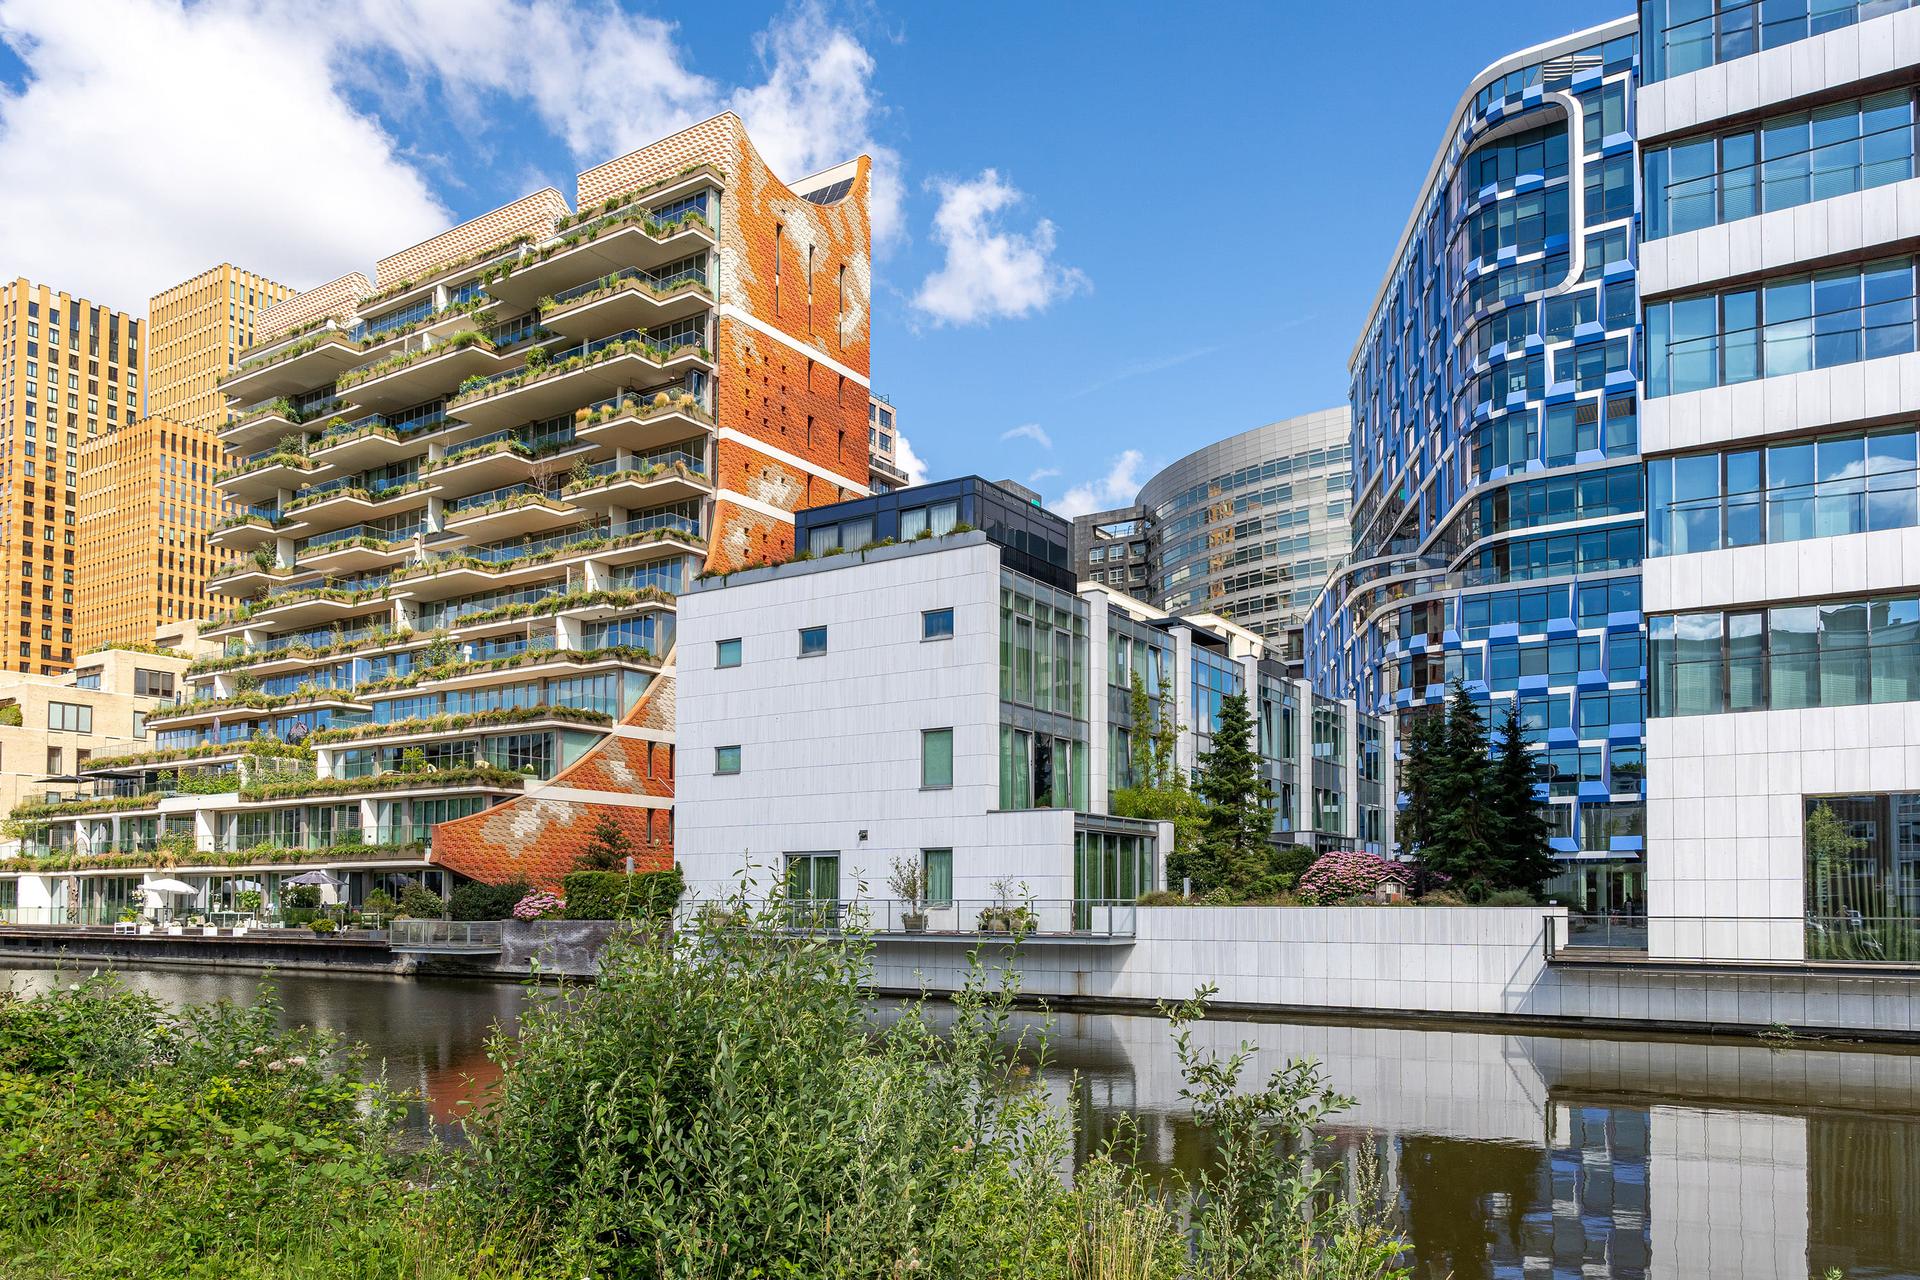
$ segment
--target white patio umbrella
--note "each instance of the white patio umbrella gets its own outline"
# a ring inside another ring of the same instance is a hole
[[[165,878],[147,881],[140,887],[157,892],[171,894],[194,894],[198,892],[197,887],[173,878]]]

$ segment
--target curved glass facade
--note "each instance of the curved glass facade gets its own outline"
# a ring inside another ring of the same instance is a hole
[[[1153,529],[1150,572],[1154,603],[1174,613],[1212,612],[1258,633],[1290,660],[1300,659],[1299,627],[1321,584],[1346,555],[1350,452],[1349,413],[1342,408],[1312,413],[1255,428],[1200,449],[1166,467],[1143,486],[1136,504]]]
[[[1321,695],[1354,699],[1362,712],[1407,716],[1440,702],[1454,676],[1492,700],[1497,717],[1514,698],[1548,765],[1556,850],[1577,862],[1556,890],[1585,906],[1641,897],[1644,641],[1638,591],[1645,502],[1639,463],[1635,270],[1634,21],[1628,18],[1512,57],[1482,75],[1469,90],[1352,358],[1352,559],[1315,601],[1307,626],[1307,674]]]

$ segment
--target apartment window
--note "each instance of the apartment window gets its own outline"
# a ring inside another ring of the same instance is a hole
[[[741,665],[742,642],[739,637],[717,641],[716,646],[716,668],[734,668]]]
[[[921,787],[926,788],[950,788],[953,783],[953,732],[951,728],[923,729],[921,747]]]
[[[58,747],[48,747],[46,758],[48,775],[57,777],[63,773],[63,749]]]
[[[951,531],[958,522],[959,509],[956,500],[923,506],[900,511],[900,540],[905,541],[929,535],[942,535]]]
[[[952,866],[953,852],[951,848],[931,848],[922,850],[923,889],[926,906],[940,908],[950,907],[953,903]]]
[[[87,705],[58,702],[49,702],[49,729],[57,731],[68,731],[91,734],[93,726],[93,708]]]
[[[174,674],[169,672],[135,668],[134,692],[136,696],[171,698],[174,692]]]
[[[954,634],[954,612],[951,606],[937,609],[927,610],[922,613],[923,629],[923,640],[928,640],[952,638]]]
[[[737,745],[715,747],[715,774],[720,775],[738,775],[741,771],[741,747]]]
[[[147,737],[147,730],[146,725],[147,713],[139,711],[133,713],[133,737],[143,739]]]
[[[1657,616],[1649,619],[1652,715],[1663,717],[1920,700],[1920,598],[1900,597],[1785,605],[1763,609]]]
[[[820,655],[827,651],[827,628],[822,626],[801,629],[799,633],[799,654],[803,657]]]

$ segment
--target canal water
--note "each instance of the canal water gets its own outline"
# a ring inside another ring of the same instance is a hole
[[[1414,1248],[1417,1277],[1800,1280],[1836,1270],[1845,1277],[1920,1277],[1920,1054],[1813,1042],[1774,1048],[1753,1040],[1631,1039],[1401,1026],[1219,1020],[1202,1024],[1201,1040],[1225,1051],[1245,1040],[1259,1046],[1254,1070],[1263,1075],[1290,1057],[1314,1057],[1356,1105],[1330,1126],[1335,1158],[1356,1163],[1363,1148],[1377,1152],[1382,1190]],[[276,980],[287,1021],[325,1027],[362,1044],[392,1084],[426,1098],[415,1125],[447,1124],[492,1073],[484,1050],[491,1027],[511,1025],[531,994],[520,986],[472,981],[286,974]],[[1140,1160],[1159,1170],[1200,1168],[1209,1154],[1178,1094],[1180,1082],[1165,1023],[1143,1016],[1074,1014],[1051,1019],[1048,1088],[1080,1103],[1083,1153],[1130,1116]],[[127,983],[172,1004],[258,998],[258,978],[240,973],[128,969]],[[28,991],[74,975],[26,967],[0,970],[0,983]]]

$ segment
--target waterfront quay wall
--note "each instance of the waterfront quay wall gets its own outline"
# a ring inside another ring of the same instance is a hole
[[[1804,967],[1549,961],[1546,932],[1550,924],[1564,934],[1564,910],[1534,908],[1413,907],[1175,907],[1138,907],[1132,942],[1028,942],[1010,956],[1006,945],[985,943],[981,955],[990,968],[1012,961],[1024,996],[1045,997],[1050,1004],[1146,1008],[1191,996],[1202,984],[1214,984],[1220,1010],[1283,1015],[1364,1015],[1689,1031],[1759,1031],[1782,1026],[1798,1032],[1890,1040],[1920,1040],[1920,969],[1834,971]],[[875,943],[873,984],[888,993],[951,993],[964,979],[968,941],[888,937]]]
[[[395,956],[381,938],[321,938],[299,930],[269,930],[238,936],[116,934],[100,929],[36,928],[0,930],[0,961],[25,960],[135,966],[161,965],[193,967],[390,973],[407,971],[406,958]]]

